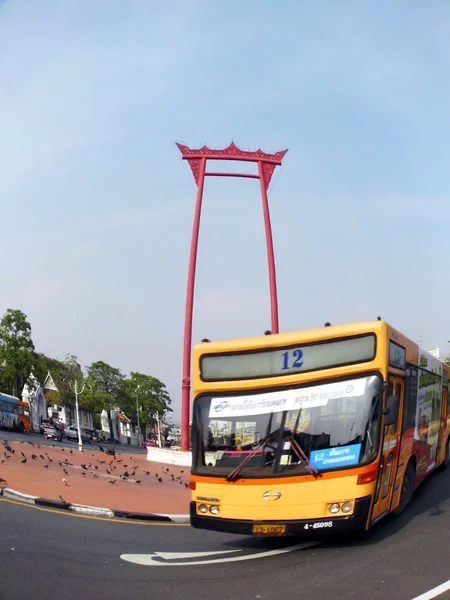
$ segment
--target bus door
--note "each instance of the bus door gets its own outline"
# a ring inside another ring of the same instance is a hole
[[[399,453],[401,413],[400,407],[399,415],[395,424],[388,426],[384,425],[385,416],[383,417],[382,454],[381,453],[380,467],[375,494],[372,516],[372,521],[382,517],[389,509],[396,476]],[[404,394],[404,380],[401,378],[390,374],[386,392],[386,399],[390,396],[398,397],[399,407],[403,406],[402,405]]]

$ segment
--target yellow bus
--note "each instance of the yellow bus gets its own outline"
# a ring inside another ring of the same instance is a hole
[[[389,513],[398,514],[407,506],[415,490],[431,472],[449,465],[450,407],[448,403],[448,381],[449,367],[383,321],[368,322],[229,341],[198,344],[193,351],[193,383],[192,462],[190,515],[191,525],[197,528],[253,535],[279,536],[366,531]]]

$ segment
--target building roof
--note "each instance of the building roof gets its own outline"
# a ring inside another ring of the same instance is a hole
[[[43,389],[45,390],[58,391],[58,388],[50,372],[49,371],[42,385]]]

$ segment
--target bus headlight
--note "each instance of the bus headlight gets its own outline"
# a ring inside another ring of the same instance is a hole
[[[218,515],[220,511],[219,506],[214,505],[209,508],[210,513],[214,515]]]
[[[347,513],[351,512],[352,508],[352,502],[346,502],[342,505],[341,509],[343,513]]]
[[[198,511],[203,514],[206,514],[208,512],[208,508],[207,505],[203,504],[200,504],[198,507]]]
[[[331,514],[335,514],[339,512],[340,510],[340,505],[338,503],[334,503],[329,506],[329,511]]]

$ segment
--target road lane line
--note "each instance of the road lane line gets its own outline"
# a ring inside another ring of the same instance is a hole
[[[448,581],[426,592],[421,595],[414,598],[413,600],[431,600],[439,596],[445,592],[450,590],[450,579]]]
[[[98,517],[78,514],[67,511],[62,511],[40,507],[4,498],[0,498],[0,503],[3,502],[48,513],[56,514],[67,517],[87,519],[112,523],[126,524],[147,526],[170,527],[190,527],[190,523],[147,522],[140,520],[128,520],[106,517]]]

